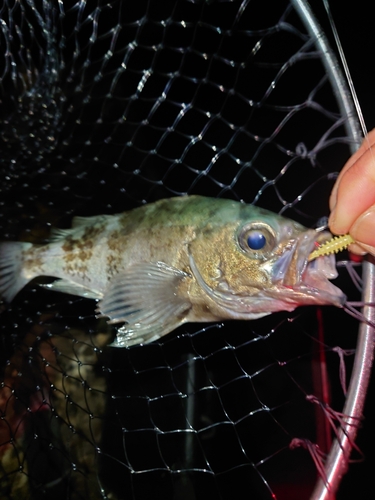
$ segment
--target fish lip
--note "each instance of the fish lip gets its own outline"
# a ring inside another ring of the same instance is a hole
[[[274,291],[270,293],[276,297],[295,306],[313,304],[343,306],[346,301],[346,295],[329,280],[336,278],[338,274],[336,268],[334,255],[323,256],[311,261],[308,260],[310,254],[316,247],[316,243],[321,244],[331,238],[331,234],[326,231],[319,232],[309,229],[300,234],[294,239],[289,241],[282,255],[272,263],[272,279],[275,286]]]
[[[306,297],[306,303],[329,304],[339,307],[343,306],[347,299],[345,294],[329,280],[334,279],[338,276],[334,255],[321,256],[309,262],[308,258],[311,253],[316,247],[316,243],[322,244],[333,236],[327,231],[321,232],[314,230],[308,230],[296,239],[293,251],[296,264],[295,281],[292,285],[293,290],[298,294],[300,293]],[[289,283],[284,283],[286,289],[290,288]]]

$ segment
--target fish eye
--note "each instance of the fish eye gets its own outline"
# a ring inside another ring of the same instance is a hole
[[[267,242],[266,237],[263,233],[262,231],[257,230],[253,230],[248,233],[247,238],[247,243],[248,247],[252,250],[261,250],[265,246]]]
[[[239,243],[241,248],[246,252],[252,254],[256,257],[267,254],[274,249],[276,242],[276,236],[274,230],[267,224],[257,222],[247,225],[243,228],[241,230],[239,234]]]

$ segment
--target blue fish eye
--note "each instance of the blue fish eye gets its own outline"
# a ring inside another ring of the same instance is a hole
[[[270,226],[262,221],[253,222],[245,225],[238,235],[238,242],[243,251],[248,254],[250,258],[261,259],[265,259],[270,252],[272,252],[277,244],[276,235],[274,229]]]
[[[264,248],[267,242],[266,237],[262,232],[258,231],[252,231],[247,237],[247,243],[248,247],[252,250],[260,250]]]

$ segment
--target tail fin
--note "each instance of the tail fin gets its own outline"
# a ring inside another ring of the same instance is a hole
[[[0,244],[0,294],[7,302],[11,302],[17,293],[26,285],[30,278],[26,278],[22,275],[23,263],[23,252],[33,246],[31,243],[21,242],[4,242]]]

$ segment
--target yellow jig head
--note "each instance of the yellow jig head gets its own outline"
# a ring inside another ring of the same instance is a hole
[[[321,245],[309,255],[308,260],[309,262],[320,256],[327,255],[341,251],[347,248],[350,244],[354,243],[353,238],[348,234],[340,236],[334,237],[328,241]]]

